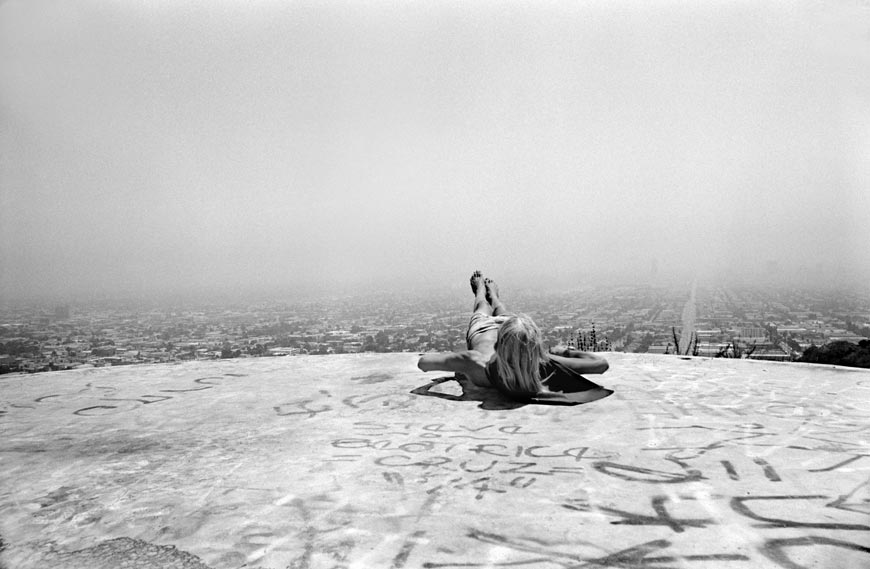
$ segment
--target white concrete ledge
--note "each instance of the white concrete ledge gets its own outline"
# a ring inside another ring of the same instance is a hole
[[[574,407],[511,404],[490,391],[464,387],[444,374],[419,372],[412,354],[364,354],[235,360],[99,369],[0,377],[0,567],[198,567],[202,568],[453,567],[836,568],[870,567],[870,371],[765,362],[612,354],[610,372],[592,379],[616,391],[607,399]]]

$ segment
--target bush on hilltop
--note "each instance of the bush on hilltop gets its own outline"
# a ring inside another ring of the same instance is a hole
[[[835,341],[820,347],[810,346],[797,361],[801,362],[826,364],[865,368],[870,368],[870,340],[863,340],[856,344],[846,341]]]

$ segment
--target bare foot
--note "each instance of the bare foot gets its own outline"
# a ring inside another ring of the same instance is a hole
[[[483,281],[482,273],[477,269],[472,275],[470,279],[470,284],[473,292],[476,296],[481,284]]]
[[[484,283],[486,290],[486,300],[492,305],[499,300],[499,289],[497,284],[491,278],[486,278]]]

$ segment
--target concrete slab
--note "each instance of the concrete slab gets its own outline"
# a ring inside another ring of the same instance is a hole
[[[418,372],[413,354],[361,355],[238,360],[83,370],[0,378],[0,532],[4,545],[0,565],[7,567],[174,567],[249,568],[406,567],[833,568],[870,567],[870,371],[793,364],[612,354],[610,371],[598,379],[616,392],[607,399],[575,407],[510,404],[492,393],[464,386],[444,374]]]

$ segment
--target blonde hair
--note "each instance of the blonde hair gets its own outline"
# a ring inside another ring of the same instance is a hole
[[[545,363],[548,359],[547,353],[543,346],[541,332],[532,319],[525,314],[511,315],[500,327],[496,346],[498,374],[506,389],[513,393],[528,396],[536,394],[543,389],[539,367],[541,363]]]

